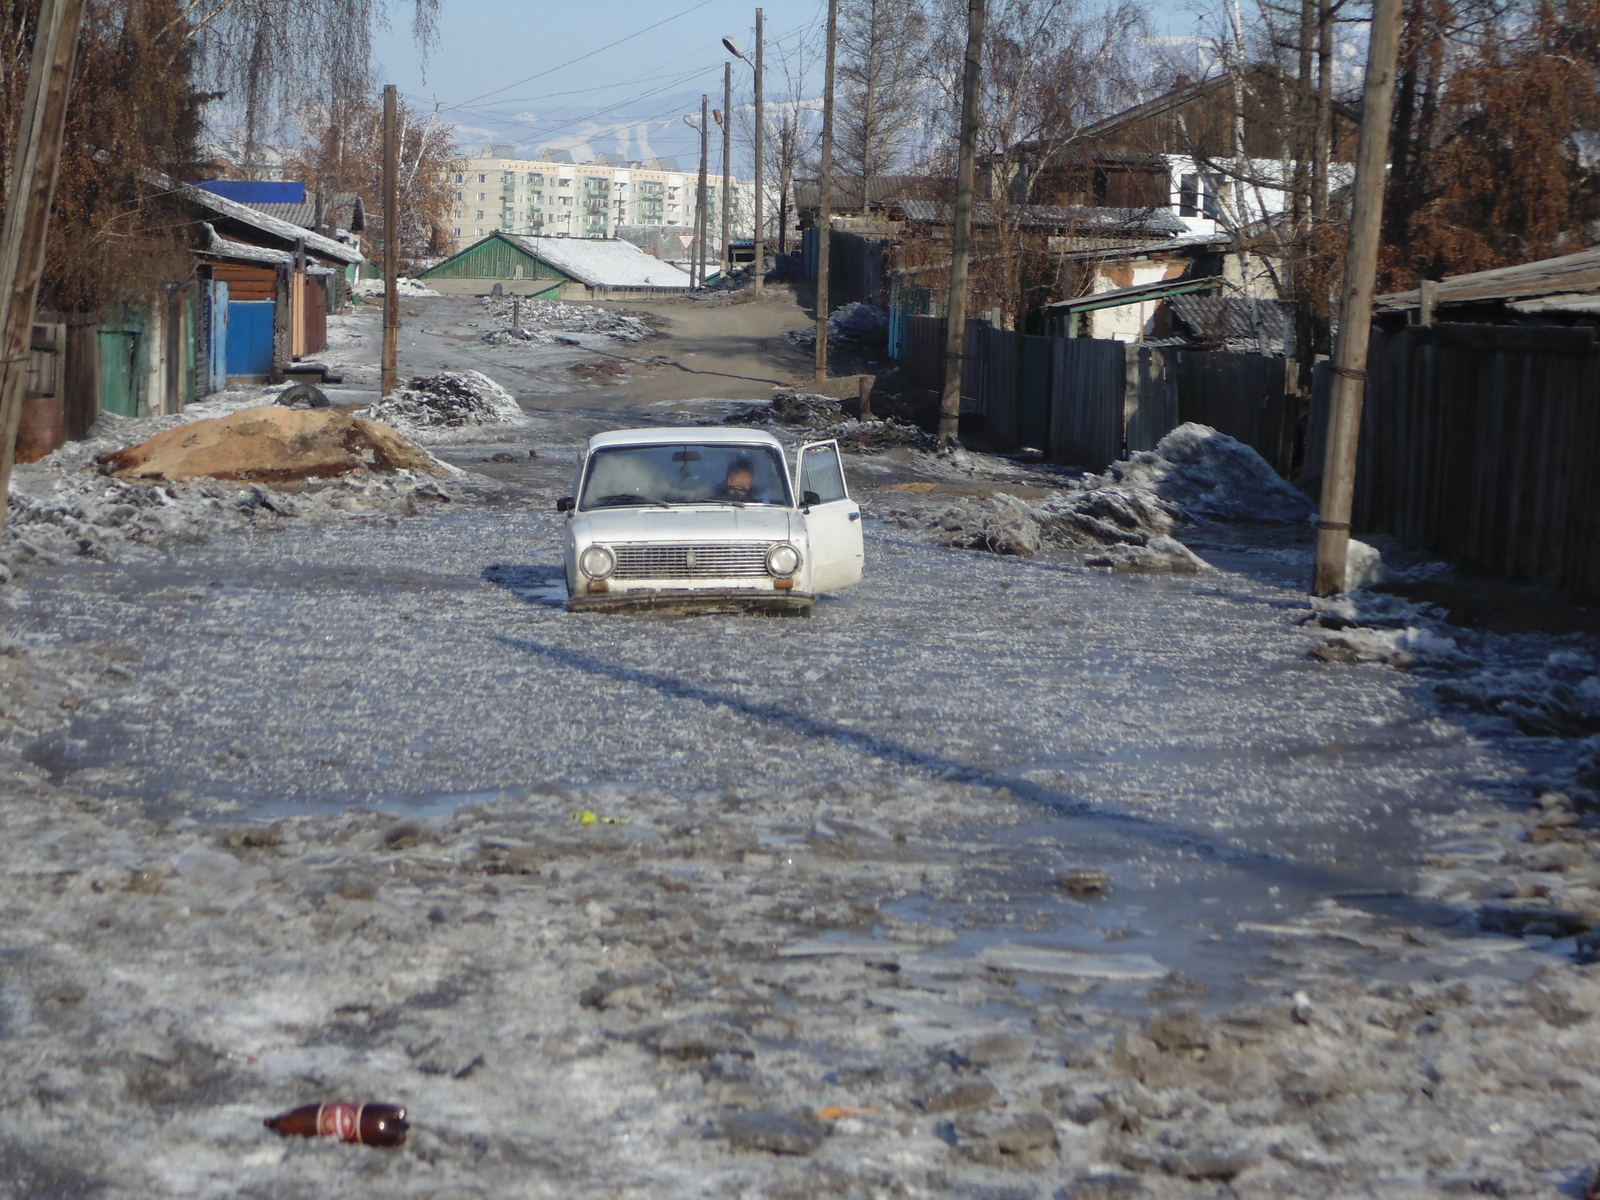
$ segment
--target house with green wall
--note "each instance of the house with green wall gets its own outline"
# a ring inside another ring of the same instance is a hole
[[[486,294],[498,283],[503,293],[545,299],[577,300],[646,298],[653,295],[688,292],[690,277],[680,269],[649,254],[629,242],[612,239],[521,236],[496,230],[420,275],[428,287],[443,294],[466,295]]]

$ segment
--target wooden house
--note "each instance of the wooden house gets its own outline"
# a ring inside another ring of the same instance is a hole
[[[444,294],[483,295],[498,286],[503,293],[545,299],[575,300],[645,298],[655,295],[687,292],[691,278],[678,267],[646,253],[628,240],[610,239],[521,236],[497,230],[444,260],[421,275],[427,286]]]

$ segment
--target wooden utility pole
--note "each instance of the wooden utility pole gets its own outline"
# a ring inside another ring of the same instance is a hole
[[[763,9],[757,7],[755,15],[754,106],[755,132],[754,161],[754,243],[753,281],[755,293],[760,294],[764,288],[764,265],[765,251],[764,228],[764,94],[763,86],[764,24]]]
[[[828,323],[830,304],[831,199],[837,12],[837,0],[829,0],[827,17],[823,117],[819,180],[819,205],[817,221],[817,276],[815,294],[816,330],[814,378],[821,381],[828,377]]]
[[[65,119],[83,12],[83,0],[42,0],[7,191],[4,220],[0,227],[0,348],[0,438],[0,527],[4,521],[7,495],[28,372],[29,348],[53,195],[58,177]]]
[[[968,0],[968,34],[963,73],[960,140],[952,235],[951,262],[947,300],[947,328],[944,381],[940,407],[939,446],[947,447],[958,432],[967,299],[977,126],[977,112],[985,13],[983,0]]]
[[[384,242],[384,276],[383,339],[381,365],[381,394],[386,396],[398,387],[397,356],[399,316],[398,293],[398,262],[399,240],[397,95],[396,85],[385,85],[383,100]]]
[[[724,62],[724,101],[721,120],[723,136],[722,158],[721,205],[721,254],[720,259],[722,280],[726,281],[731,264],[730,232],[731,136],[732,63]]]
[[[701,137],[700,158],[697,187],[697,218],[696,223],[697,251],[694,257],[698,270],[698,286],[704,288],[706,281],[706,234],[709,228],[708,215],[706,211],[708,192],[707,161],[709,150],[709,103],[707,94],[702,94],[700,117],[700,131]]]
[[[1399,34],[1398,0],[1374,0],[1345,275],[1341,293],[1338,340],[1333,354],[1331,400],[1319,516],[1313,594],[1322,598],[1344,592],[1354,482],[1378,252]]]

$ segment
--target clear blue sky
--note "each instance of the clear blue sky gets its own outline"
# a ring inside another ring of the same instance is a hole
[[[409,4],[392,0],[392,29],[379,35],[376,55],[379,78],[396,84],[412,106],[428,112],[438,103],[443,118],[456,123],[463,148],[476,153],[485,142],[516,143],[528,155],[544,144],[627,154],[676,156],[686,164],[698,156],[698,135],[683,124],[681,115],[698,110],[701,92],[710,93],[712,106],[720,108],[724,34],[751,51],[755,4],[734,0],[441,0],[439,36],[425,64],[410,35]],[[778,50],[819,26],[825,12],[822,0],[770,0],[764,6],[769,73]],[[1161,24],[1175,29],[1190,24],[1182,15],[1182,0],[1151,5]],[[735,61],[735,105],[750,88],[750,68]]]

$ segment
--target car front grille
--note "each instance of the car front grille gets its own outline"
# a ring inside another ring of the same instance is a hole
[[[691,546],[664,544],[614,546],[616,558],[615,579],[743,578],[767,576],[766,557],[771,543],[748,544],[696,545]]]

